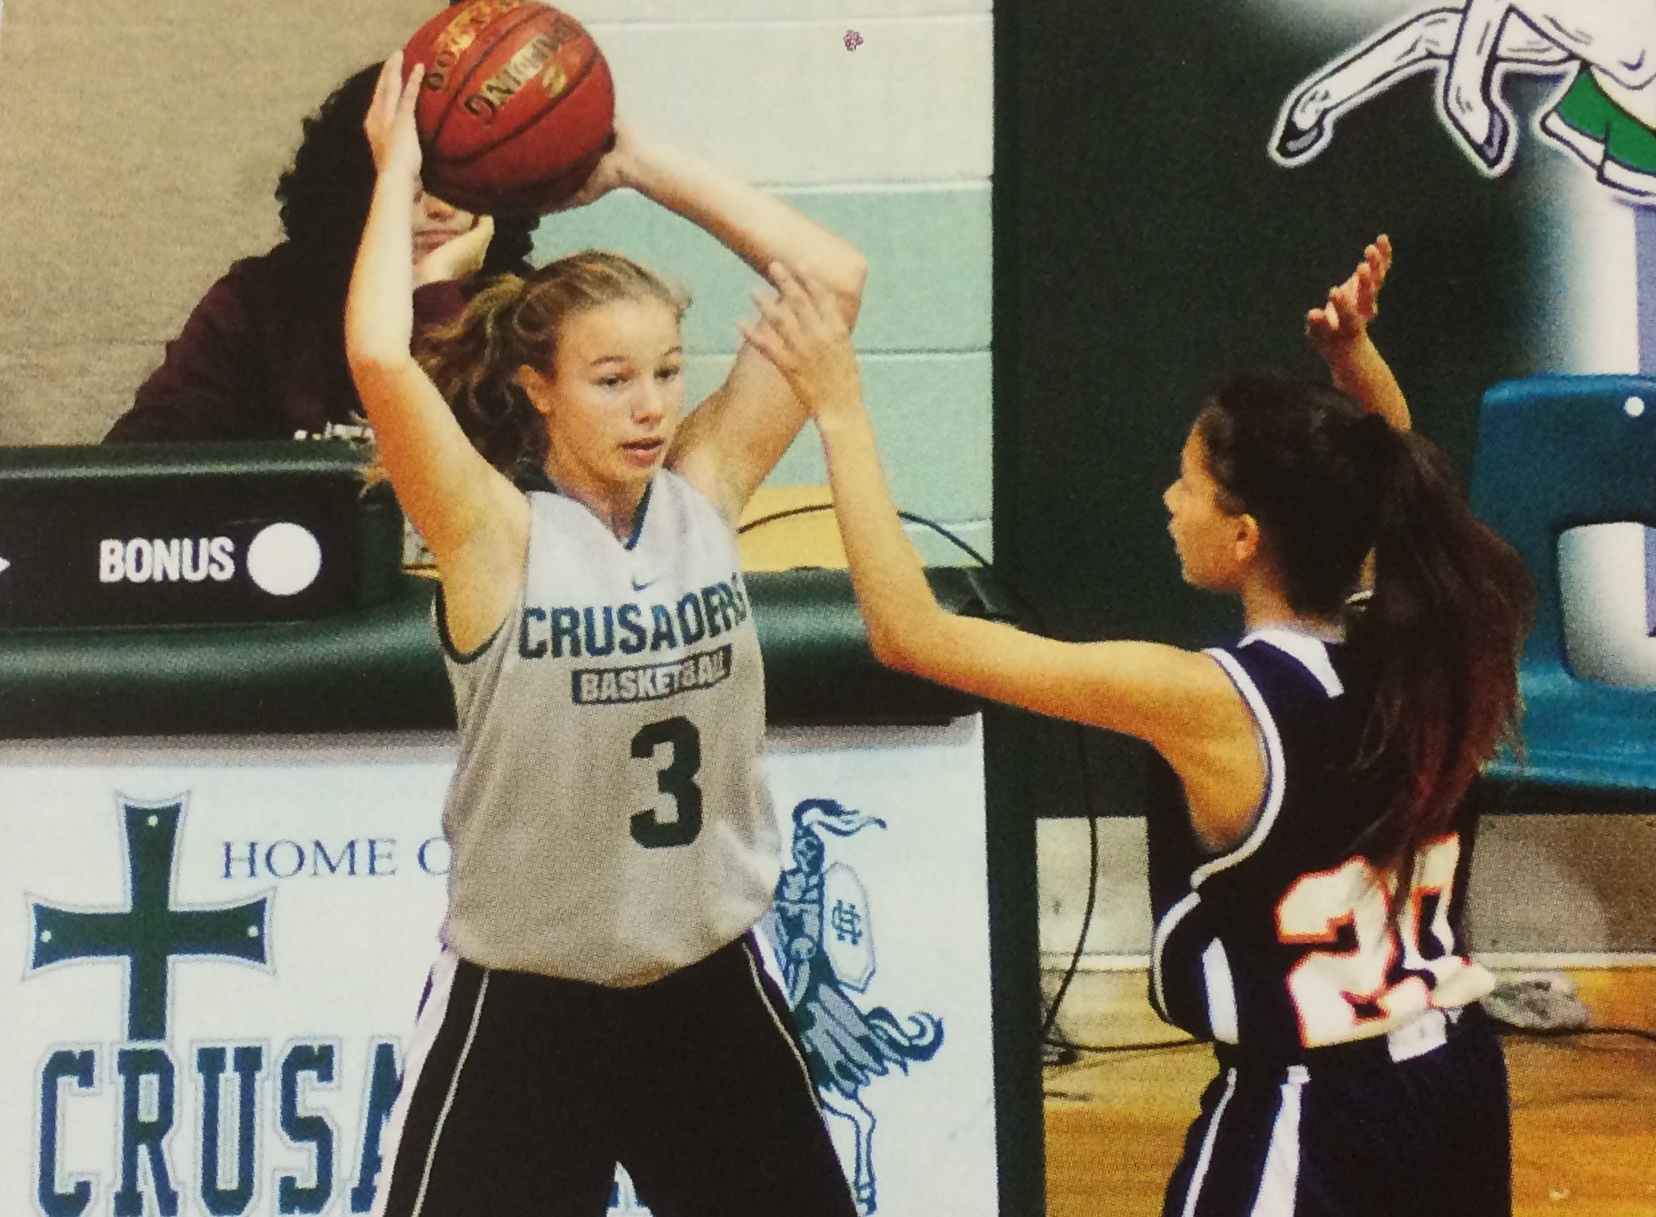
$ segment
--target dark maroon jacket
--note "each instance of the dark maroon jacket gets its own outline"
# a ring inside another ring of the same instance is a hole
[[[316,268],[286,242],[263,255],[237,261],[205,294],[174,341],[168,342],[163,363],[137,391],[133,406],[114,423],[104,442],[215,440],[292,439],[296,432],[320,433],[327,423],[360,423],[362,408],[344,357],[343,294],[316,288]],[[454,318],[463,306],[470,284],[439,282],[420,287],[414,297],[417,328]]]

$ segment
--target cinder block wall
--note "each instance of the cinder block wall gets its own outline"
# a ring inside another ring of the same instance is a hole
[[[95,442],[125,406],[202,294],[233,259],[265,250],[280,237],[272,191],[298,140],[300,121],[350,72],[385,55],[440,6],[431,0],[238,0],[205,8],[175,0],[8,0],[0,14],[0,415],[0,444]],[[860,244],[873,268],[858,339],[867,359],[867,387],[901,505],[957,528],[971,543],[988,548],[990,508],[990,214],[992,43],[988,0],[569,0],[611,60],[623,113],[639,125],[769,187]],[[688,320],[692,398],[716,385],[733,355],[751,276],[711,240],[635,196],[620,195],[542,224],[539,257],[594,243],[622,248],[687,283],[698,300]],[[805,435],[781,464],[772,484],[812,484],[826,480],[814,435]],[[934,561],[959,558],[923,539]],[[848,52],[847,30],[863,40]]]

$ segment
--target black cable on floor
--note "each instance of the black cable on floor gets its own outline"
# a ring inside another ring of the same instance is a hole
[[[1180,1049],[1211,1048],[1210,1044],[1206,1041],[1192,1039],[1188,1038],[1127,1043],[1116,1045],[1090,1045],[1061,1040],[1046,1041],[1049,1045],[1072,1050],[1078,1053],[1097,1055],[1107,1055]]]
[[[1077,973],[1095,911],[1098,887],[1099,845],[1097,817],[1094,810],[1084,735],[1079,724],[1074,724],[1074,734],[1077,750],[1077,763],[1082,785],[1082,794],[1088,827],[1089,845],[1089,873],[1086,899],[1081,929],[1069,963],[1044,1017],[1039,1038],[1043,1044],[1051,1043],[1061,1005]],[[1070,1045],[1084,1051],[1080,1045]]]

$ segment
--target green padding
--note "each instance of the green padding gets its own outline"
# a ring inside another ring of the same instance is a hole
[[[159,629],[15,632],[0,641],[0,738],[83,736],[341,732],[440,727],[453,724],[452,703],[430,626],[431,584],[409,577],[394,598],[348,616],[307,623]]]
[[[942,722],[976,710],[975,702],[961,693],[887,669],[873,659],[847,572],[837,570],[802,570],[746,576],[766,666],[768,720],[773,724],[871,723],[882,724]],[[980,570],[940,568],[927,572],[940,601],[951,611],[972,616],[989,615],[996,598],[988,593]]]
[[[318,622],[252,626],[92,631],[16,631],[0,639],[0,738],[347,732],[452,727],[453,709],[430,618],[431,581],[406,576],[392,599],[351,615]],[[768,718],[774,725],[943,722],[975,708],[965,696],[882,668],[871,656],[845,572],[808,570],[747,577],[766,663]],[[929,573],[945,605],[958,612],[985,613],[980,572],[940,569]]]
[[[259,442],[233,442],[49,446],[0,448],[0,479],[10,483],[71,483],[90,478],[101,480],[135,477],[146,479],[208,477],[229,475],[304,478],[338,478],[361,485],[363,456],[361,447],[339,440],[297,442],[279,440]]]
[[[856,335],[864,351],[987,350],[991,334],[991,236],[989,184],[960,188],[848,191],[801,191],[780,197],[856,244],[869,262],[870,274]],[[647,264],[691,289],[695,303],[685,318],[685,342],[693,353],[734,352],[738,341],[737,319],[753,315],[750,292],[761,281],[704,231],[635,194],[619,191],[588,207],[546,218],[536,231],[535,261],[541,262],[588,247],[615,249]]]

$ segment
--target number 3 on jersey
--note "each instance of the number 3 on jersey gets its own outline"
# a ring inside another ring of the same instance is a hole
[[[663,744],[670,747],[670,762],[656,772],[658,791],[671,797],[674,806],[672,819],[662,819],[653,807],[633,815],[630,820],[631,836],[645,848],[665,848],[686,845],[697,839],[702,825],[702,793],[694,780],[701,763],[700,738],[696,726],[683,716],[676,717],[646,725],[632,738],[631,751],[633,758],[652,759]]]
[[[1453,834],[1427,843],[1418,857],[1407,906],[1392,925],[1392,885],[1365,858],[1353,857],[1336,869],[1300,876],[1277,905],[1278,938],[1285,944],[1339,944],[1346,926],[1351,950],[1310,950],[1291,969],[1286,982],[1298,1015],[1303,1046],[1317,1047],[1384,1032],[1409,1021],[1433,1003],[1434,992],[1447,1004],[1461,1004],[1452,979],[1472,967],[1456,952],[1447,914],[1460,853],[1459,837]],[[1390,979],[1401,951],[1404,976],[1393,984]]]

